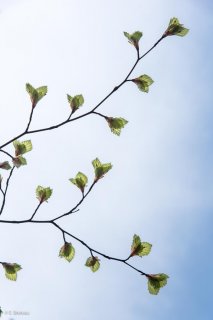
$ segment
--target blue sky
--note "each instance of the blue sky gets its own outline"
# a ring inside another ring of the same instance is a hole
[[[65,211],[79,200],[79,192],[67,181],[80,170],[86,173],[91,181],[92,177],[91,161],[97,156],[104,162],[112,162],[114,168],[101,182],[81,207],[80,213],[61,221],[61,225],[99,250],[113,256],[124,257],[128,254],[133,234],[139,234],[143,240],[153,244],[152,253],[142,260],[135,258],[132,263],[146,272],[155,273],[164,272],[170,275],[169,283],[156,297],[148,294],[146,280],[124,266],[101,259],[101,269],[97,274],[93,274],[83,266],[90,252],[71,240],[76,250],[76,258],[69,264],[58,258],[58,252],[63,243],[60,233],[46,226],[12,226],[0,225],[0,237],[2,244],[1,260],[19,262],[23,268],[15,284],[0,276],[2,294],[0,304],[3,310],[29,311],[29,316],[3,316],[3,319],[31,319],[50,318],[54,320],[66,318],[85,319],[159,319],[208,320],[212,318],[211,300],[212,266],[211,248],[212,236],[212,198],[213,190],[212,149],[213,131],[211,123],[212,117],[212,46],[211,41],[212,19],[212,3],[207,1],[131,1],[73,1],[59,0],[48,1],[0,0],[0,46],[1,54],[0,65],[2,84],[0,108],[1,112],[1,141],[5,141],[21,131],[28,120],[30,108],[29,99],[25,91],[25,83],[29,82],[36,87],[48,85],[48,94],[38,106],[33,119],[32,128],[40,128],[62,121],[68,116],[69,110],[66,100],[66,93],[74,94],[83,93],[86,102],[79,114],[89,110],[125,77],[135,60],[135,52],[123,36],[123,31],[141,30],[144,34],[141,40],[141,52],[145,51],[159,38],[166,28],[171,17],[176,16],[191,31],[185,38],[171,37],[166,39],[134,70],[133,77],[146,73],[155,80],[148,95],[141,93],[131,82],[122,88],[103,105],[99,111],[109,116],[120,116],[130,120],[119,138],[113,135],[100,117],[89,117],[53,132],[31,136],[33,151],[27,155],[28,166],[17,170],[11,183],[4,217],[9,219],[28,218],[37,204],[34,193],[37,185],[51,186],[54,192],[51,200],[38,211],[38,218],[51,217]]]

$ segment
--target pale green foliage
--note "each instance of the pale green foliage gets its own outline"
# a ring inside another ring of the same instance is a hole
[[[59,253],[59,257],[66,259],[68,262],[72,262],[71,261],[74,257],[75,253],[75,250],[71,243],[65,242],[65,243],[61,248]]]
[[[135,256],[136,255],[141,257],[149,254],[151,250],[152,246],[150,243],[146,242],[141,242],[141,240],[139,236],[138,235],[134,235],[131,247],[131,256]]]
[[[80,189],[82,193],[84,193],[84,189],[88,181],[88,180],[87,176],[82,173],[83,172],[78,172],[75,178],[72,178],[68,180],[75,185]]]
[[[15,155],[17,156],[22,155],[32,150],[32,145],[31,140],[28,140],[20,142],[21,141],[16,140],[12,142],[14,143],[13,144],[15,149]]]
[[[160,289],[160,288],[164,287],[167,283],[167,278],[168,280],[169,276],[163,273],[159,274],[152,274],[147,277],[148,279],[148,289],[150,293],[150,294],[157,295]]]
[[[154,80],[153,82],[152,78],[145,74],[141,76],[132,80],[138,87],[140,91],[148,93],[149,91],[149,86],[153,84]]]
[[[139,41],[141,38],[143,34],[142,32],[138,31],[135,32],[131,34],[130,34],[126,32],[124,32],[125,37],[127,37],[127,38],[132,45],[134,45],[134,46],[138,51],[139,47],[139,44],[138,46]]]
[[[167,29],[164,34],[166,36],[176,35],[179,36],[183,37],[184,36],[189,32],[189,29],[185,28],[182,24],[180,24],[178,19],[174,17],[175,18],[170,19],[169,25]]]
[[[83,95],[77,95],[73,97],[68,94],[67,93],[67,98],[69,103],[72,110],[72,115],[78,108],[79,110],[79,107],[83,105],[84,101]]]
[[[38,186],[36,189],[36,196],[37,198],[40,202],[41,203],[48,200],[51,196],[52,194],[52,189],[51,189],[48,187],[44,188],[46,187]]]
[[[6,170],[12,169],[11,168],[11,167],[8,161],[5,161],[0,163],[0,168]]]
[[[110,117],[106,117],[106,119],[110,128],[113,133],[119,136],[121,132],[121,129],[125,127],[124,126],[128,123],[128,121],[122,118],[116,118]]]
[[[36,88],[34,88],[31,84],[27,83],[26,86],[26,90],[28,93],[30,97],[32,104],[32,108],[34,108],[37,104],[47,93],[47,86],[43,86]]]
[[[108,163],[102,164],[98,158],[96,158],[96,159],[92,161],[92,164],[94,168],[95,172],[95,180],[98,180],[104,176],[112,167],[111,163]]]
[[[5,271],[5,275],[9,280],[16,281],[17,277],[17,272],[22,269],[20,265],[15,263],[2,263],[3,268],[4,266]]]
[[[98,270],[100,267],[100,263],[98,257],[89,257],[86,261],[85,266],[86,266],[90,268],[92,272],[94,272],[98,271]]]
[[[15,167],[16,166],[18,168],[21,166],[28,164],[27,163],[26,159],[20,155],[14,158],[13,159],[12,161]]]

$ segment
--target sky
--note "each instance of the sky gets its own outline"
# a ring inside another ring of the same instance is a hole
[[[119,137],[112,134],[104,119],[94,116],[89,116],[53,131],[30,135],[34,149],[26,156],[28,165],[15,171],[9,187],[7,201],[2,219],[26,219],[31,216],[37,204],[35,193],[36,185],[49,186],[54,190],[51,199],[41,207],[37,214],[37,219],[49,219],[67,211],[80,200],[80,192],[68,181],[79,171],[86,173],[91,184],[93,177],[92,159],[99,157],[102,162],[112,162],[113,168],[99,183],[81,206],[79,212],[60,221],[60,225],[98,250],[112,256],[123,258],[128,255],[134,233],[153,245],[150,255],[143,258],[135,257],[130,263],[148,273],[165,273],[170,276],[167,286],[155,297],[148,293],[146,279],[120,263],[105,260],[102,256],[100,270],[93,274],[84,264],[89,255],[88,250],[72,239],[66,238],[75,246],[76,256],[70,264],[58,257],[59,250],[63,243],[63,237],[59,231],[45,225],[0,225],[1,261],[16,262],[23,266],[15,283],[5,278],[3,269],[0,275],[1,298],[0,305],[4,312],[2,319],[91,319],[156,320],[178,319],[209,320],[213,315],[211,305],[213,260],[211,255],[213,194],[212,145],[213,140],[212,117],[212,46],[210,33],[212,29],[212,5],[211,1],[153,0],[109,1],[39,0],[0,0],[0,28],[1,128],[0,145],[20,133],[26,126],[30,111],[30,102],[24,84],[28,82],[35,86],[48,85],[48,95],[36,106],[31,129],[43,128],[61,122],[68,117],[70,110],[65,95],[83,94],[85,102],[78,114],[88,111],[106,96],[108,92],[123,80],[135,62],[136,52],[123,35],[123,31],[132,32],[139,30],[144,33],[140,43],[141,54],[149,49],[160,37],[167,27],[170,18],[177,17],[190,31],[186,37],[168,37],[137,66],[132,77],[148,74],[155,80],[148,94],[143,93],[132,83],[127,83],[97,110],[105,115],[123,117],[129,121]],[[14,147],[8,146],[5,150],[12,152]],[[14,315],[16,311],[27,315]],[[1,154],[1,161],[8,160]]]

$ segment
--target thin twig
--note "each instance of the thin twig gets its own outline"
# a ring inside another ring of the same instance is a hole
[[[91,114],[109,98],[115,92],[127,82],[131,80],[128,79],[137,65],[140,60],[142,59],[158,45],[165,37],[164,34],[153,46],[140,57],[139,58],[139,54],[137,55],[137,59],[133,66],[123,81],[106,95],[95,107],[88,112],[85,113],[81,115],[71,119],[71,115],[69,116],[67,120],[63,121],[60,123],[49,127],[33,130],[28,130],[32,119],[33,110],[31,110],[30,118],[27,127],[25,131],[13,138],[8,141],[0,146],[0,149],[8,145],[15,140],[19,139],[20,138],[25,135],[30,134],[36,133],[53,130],[65,125],[73,121],[75,121],[85,117]]]
[[[7,179],[6,184],[5,191],[3,193],[3,198],[2,205],[0,211],[0,216],[2,213],[5,205],[6,199],[6,197],[9,185],[10,180],[14,170],[15,166],[14,165],[10,171],[10,173]]]
[[[6,151],[2,150],[0,150],[0,152],[4,153],[5,154],[11,158],[12,160],[13,158],[13,156]]]
[[[30,220],[32,220],[40,207],[42,203],[43,202],[39,202],[39,203],[31,217]]]
[[[76,210],[88,195],[90,193],[97,181],[95,180],[90,187],[86,194],[82,194],[82,198],[81,199],[72,209],[65,213],[51,220],[53,221],[53,222],[57,220],[62,218],[63,217],[67,216],[75,212],[76,212]]]

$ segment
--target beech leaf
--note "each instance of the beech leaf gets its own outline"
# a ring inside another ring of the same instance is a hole
[[[90,268],[92,272],[94,272],[98,271],[98,270],[100,267],[100,263],[98,257],[89,257],[86,261],[85,266],[86,266]]]
[[[36,195],[37,199],[41,202],[39,203],[43,203],[43,202],[48,200],[51,197],[52,193],[52,189],[49,187],[45,187],[47,188],[40,186],[39,185],[36,189]]]
[[[148,93],[149,91],[149,86],[154,82],[150,76],[149,78],[149,76],[145,74],[141,76],[132,80],[138,87],[140,91]]]
[[[5,275],[9,280],[16,281],[17,277],[17,272],[22,269],[20,265],[15,263],[2,263],[3,268],[4,266],[5,271]]]
[[[65,242],[65,243],[61,248],[59,254],[60,257],[66,259],[69,263],[73,259],[75,254],[75,250],[71,243]]]
[[[125,127],[124,126],[128,123],[128,121],[122,118],[118,118],[108,117],[106,119],[110,128],[113,133],[119,136],[121,132],[121,129]]]
[[[75,185],[80,189],[82,193],[84,193],[84,189],[88,181],[88,180],[87,176],[82,173],[83,172],[78,172],[75,178],[72,178],[68,180]]]
[[[93,168],[94,166],[95,176],[95,180],[98,180],[104,176],[112,167],[111,163],[108,163],[102,164],[98,158],[97,158],[92,161]]]
[[[166,36],[170,36],[175,35],[183,37],[184,36],[189,32],[189,29],[185,28],[182,23],[181,25],[178,19],[174,17],[175,18],[170,19],[169,25],[167,29],[164,34]]]

